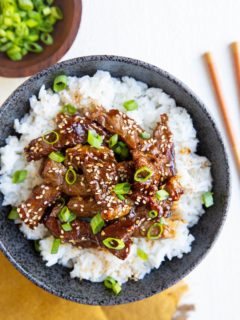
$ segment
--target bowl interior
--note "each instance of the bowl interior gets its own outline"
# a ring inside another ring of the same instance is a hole
[[[193,244],[191,253],[184,255],[183,259],[174,258],[173,260],[164,262],[159,270],[154,270],[141,281],[136,282],[131,281],[124,285],[121,295],[116,297],[106,290],[103,285],[70,278],[68,269],[58,266],[47,268],[39,255],[35,253],[32,243],[24,238],[16,226],[6,218],[9,208],[1,206],[2,195],[0,199],[0,243],[4,252],[19,270],[35,283],[52,293],[74,301],[86,304],[108,305],[131,302],[145,298],[163,290],[177,282],[193,269],[210,248],[223,223],[227,208],[229,193],[229,169],[223,144],[213,121],[202,104],[195,95],[177,80],[165,72],[153,66],[134,60],[125,58],[108,56],[95,56],[73,59],[56,65],[42,72],[31,78],[15,91],[0,109],[0,146],[4,145],[6,137],[13,132],[13,123],[15,118],[21,118],[29,109],[28,99],[32,94],[37,94],[41,85],[45,83],[47,87],[51,85],[54,78],[57,74],[64,73],[77,76],[92,75],[99,69],[111,72],[112,76],[119,77],[127,75],[142,81],[153,87],[159,87],[172,96],[180,106],[184,106],[191,115],[200,141],[198,148],[198,154],[208,157],[212,164],[213,188],[215,200],[214,206],[208,209],[199,222],[191,231],[196,239]]]
[[[56,23],[52,34],[54,41],[52,45],[48,46],[41,43],[44,49],[40,54],[33,53],[29,53],[20,61],[12,61],[7,57],[5,53],[0,53],[0,75],[8,77],[19,77],[28,76],[33,74],[57,62],[66,52],[70,47],[76,36],[79,26],[81,15],[81,11],[82,5],[81,0],[69,0],[67,1],[55,0],[55,5],[59,6],[63,12],[64,18]]]

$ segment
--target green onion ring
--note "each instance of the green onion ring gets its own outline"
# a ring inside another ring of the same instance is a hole
[[[63,106],[63,110],[62,108],[63,113],[67,113],[71,115],[73,115],[77,112],[77,108],[73,105],[71,104],[67,104]]]
[[[137,248],[137,253],[138,257],[142,259],[143,261],[147,261],[148,259],[148,254],[141,249],[139,248]]]
[[[21,183],[26,179],[28,172],[27,170],[18,170],[14,172],[12,176],[12,183],[16,184]]]
[[[57,132],[53,130],[51,131],[49,131],[45,133],[42,137],[43,141],[46,143],[50,145],[52,145],[58,142],[59,140],[59,136],[58,132]],[[47,140],[47,137],[51,135],[53,135],[51,134],[55,135],[55,139],[52,141]]]
[[[124,248],[125,246],[125,244],[123,240],[115,238],[109,237],[105,239],[104,238],[103,243],[107,248],[116,250],[120,250]],[[117,245],[114,244],[116,243]]]
[[[110,137],[108,144],[110,149],[111,148],[112,148],[117,144],[118,140],[118,134],[113,134],[115,135],[111,136],[111,139]]]
[[[134,180],[138,182],[145,182],[153,175],[153,171],[146,166],[144,166],[140,168],[135,172],[134,176]],[[145,177],[139,177],[140,174],[145,173],[143,172],[148,173]]]
[[[156,218],[158,216],[158,212],[156,210],[152,210],[148,212],[148,217],[152,219]]]
[[[60,163],[64,161],[65,159],[65,157],[62,153],[58,152],[53,152],[55,151],[51,152],[48,156],[50,159],[56,162]]]
[[[157,223],[152,224],[148,230],[147,234],[147,238],[151,240],[156,240],[160,238],[163,232],[163,224],[159,222],[155,222]],[[153,235],[152,232],[154,228],[158,228],[159,229],[159,233],[157,235]]]
[[[105,223],[103,219],[102,218],[100,213],[98,213],[91,219],[90,224],[91,228],[94,235],[100,232],[103,227],[104,227]]]
[[[65,223],[61,225],[62,229],[66,232],[68,232],[72,230],[72,227],[70,223],[68,222],[66,223]]]
[[[160,191],[159,189],[156,193],[156,197],[159,201],[163,201],[168,199],[169,198],[169,194],[166,190],[162,189]]]
[[[213,197],[213,193],[211,192],[205,192],[204,194],[203,192],[202,198],[202,202],[205,206],[206,208],[211,207],[214,203]]]
[[[106,278],[105,278],[104,282],[104,286],[109,289],[113,290],[113,291],[117,296],[121,291],[122,289],[120,284],[113,278],[109,276]]]
[[[60,239],[56,238],[55,237],[52,244],[51,253],[52,254],[56,254],[58,252],[59,248],[61,242]]]
[[[130,183],[126,182],[122,183],[120,183],[115,185],[114,189],[113,189],[115,193],[119,195],[120,193],[120,195],[129,194],[130,190],[131,190],[131,186]]]
[[[54,92],[59,92],[65,89],[67,86],[68,79],[66,75],[61,75],[57,76],[54,80],[53,87]]]
[[[65,175],[65,182],[66,180],[67,184],[72,185],[76,182],[77,179],[77,175],[75,171],[72,167],[69,167]],[[70,175],[72,175],[72,179],[71,180]]]
[[[8,219],[11,220],[15,220],[20,218],[18,213],[17,208],[13,207],[10,212],[8,216]]]

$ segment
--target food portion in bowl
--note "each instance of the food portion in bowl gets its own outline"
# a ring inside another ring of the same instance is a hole
[[[108,72],[98,71],[94,76],[74,77],[59,76],[54,80],[53,89],[41,88],[38,97],[34,96],[30,98],[30,111],[22,120],[15,119],[15,128],[20,137],[12,136],[8,137],[5,147],[1,148],[1,168],[0,189],[4,196],[4,205],[12,205],[13,209],[9,216],[20,224],[20,229],[28,239],[37,240],[36,245],[48,267],[58,263],[71,268],[71,276],[96,282],[103,282],[117,294],[121,291],[121,284],[129,279],[140,280],[154,268],[158,268],[165,259],[182,258],[183,254],[191,251],[191,244],[194,239],[190,233],[189,228],[198,222],[201,215],[205,212],[204,208],[213,204],[210,164],[207,159],[196,154],[197,140],[191,117],[184,108],[176,106],[175,101],[158,88],[149,88],[145,84],[127,76],[120,79],[113,78]]]
[[[63,19],[63,14],[60,8],[54,5],[54,0],[1,0],[0,5],[0,52],[5,52],[8,58],[14,61],[22,60],[29,52],[40,53],[44,50],[43,45],[52,45],[54,40],[51,34],[57,21]]]

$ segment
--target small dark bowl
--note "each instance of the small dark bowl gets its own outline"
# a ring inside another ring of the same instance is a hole
[[[39,73],[28,80],[17,89],[8,99],[0,109],[0,146],[5,145],[5,140],[9,135],[14,133],[13,126],[14,119],[23,117],[29,109],[29,97],[38,92],[42,84],[51,85],[55,76],[62,73],[75,76],[92,75],[99,69],[109,71],[115,77],[130,76],[142,81],[153,87],[159,87],[174,98],[179,106],[184,106],[191,115],[200,141],[198,148],[198,154],[208,157],[212,164],[213,188],[215,203],[191,230],[195,238],[191,253],[184,255],[182,259],[173,258],[173,260],[164,262],[159,270],[154,270],[142,280],[137,282],[131,281],[123,285],[122,293],[117,297],[105,289],[101,283],[93,283],[70,278],[69,270],[57,265],[50,268],[46,267],[40,256],[35,252],[31,241],[26,240],[13,222],[6,219],[10,208],[0,206],[0,248],[14,266],[35,284],[56,295],[82,304],[101,305],[110,305],[126,303],[143,299],[160,292],[174,284],[187,275],[203,258],[212,246],[225,220],[229,196],[229,169],[227,157],[221,137],[214,122],[200,100],[182,83],[166,72],[156,67],[143,62],[127,58],[112,56],[89,56],[66,61],[55,65]],[[3,202],[1,195],[0,204]]]
[[[0,53],[0,76],[13,78],[20,77],[25,77],[30,76],[58,62],[70,48],[72,45],[78,32],[81,19],[82,9],[82,0],[69,0],[65,1],[59,0],[55,0],[54,4],[60,7],[64,15],[63,20],[59,21],[55,24],[54,29],[52,35],[54,39],[54,43],[48,46],[41,43],[44,49],[42,53],[29,53],[20,61],[12,61],[7,57],[5,53]]]

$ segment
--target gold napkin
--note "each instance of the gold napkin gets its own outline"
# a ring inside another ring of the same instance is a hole
[[[18,272],[0,252],[0,318],[6,320],[97,320],[162,320],[171,320],[176,311],[180,299],[183,293],[187,290],[187,286],[181,283],[157,295],[139,302],[124,305],[109,307],[88,306],[70,302],[52,295],[39,288],[33,284]]]

